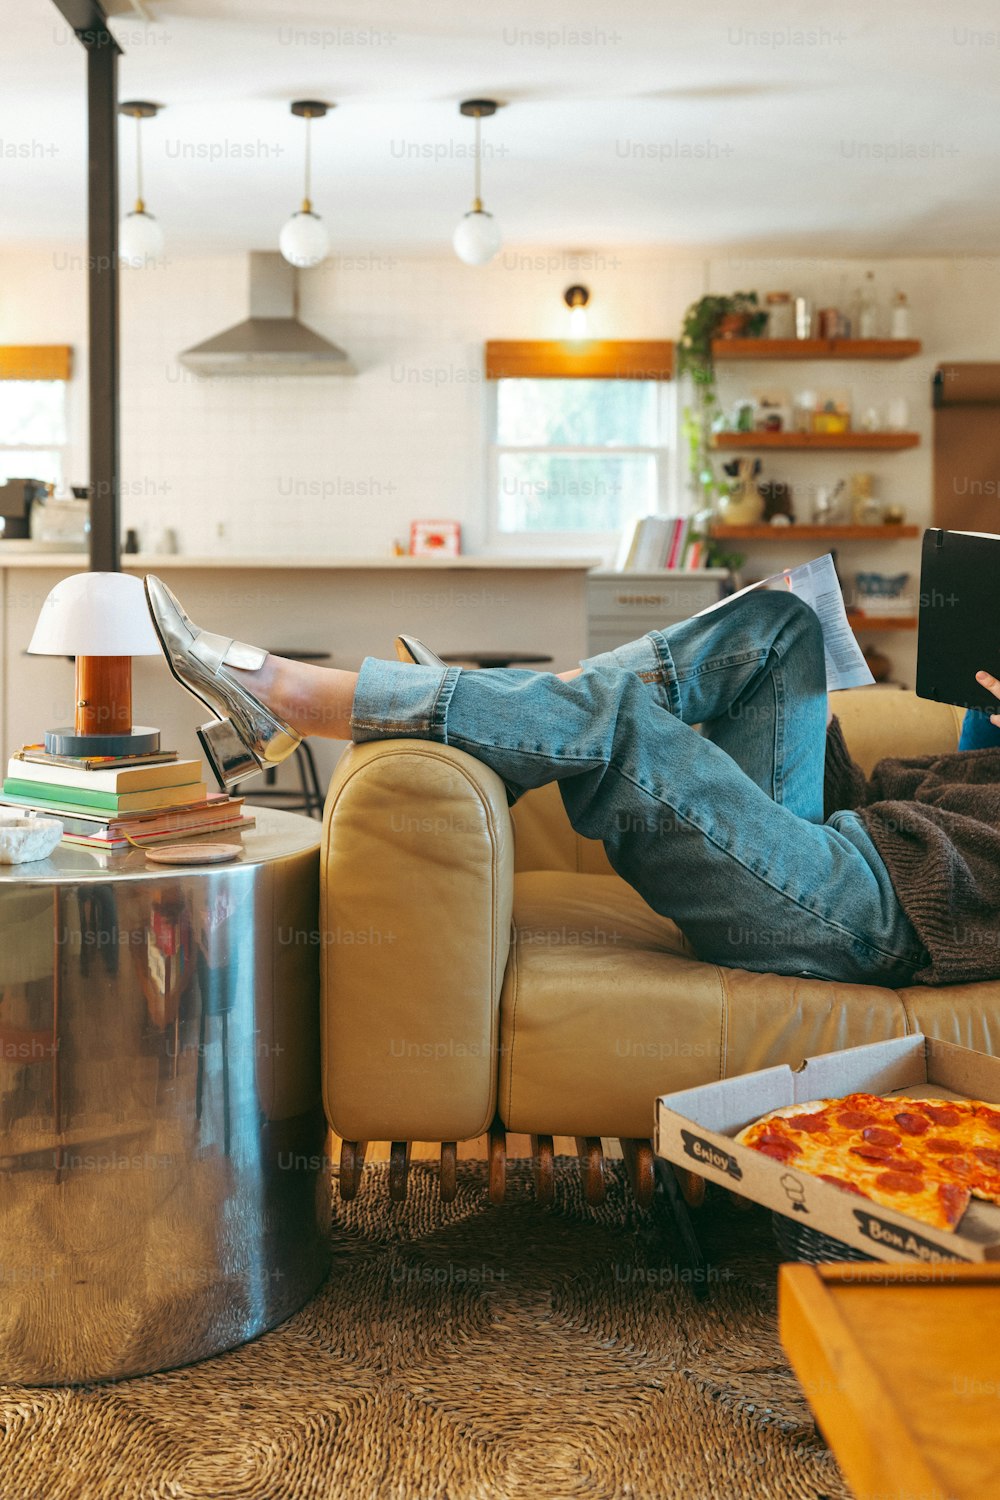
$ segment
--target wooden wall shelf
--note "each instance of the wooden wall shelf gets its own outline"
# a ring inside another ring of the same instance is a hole
[[[713,435],[712,446],[718,450],[823,450],[828,451],[843,450],[895,451],[916,447],[920,441],[920,434],[911,432],[879,432],[871,433],[852,431],[837,434],[819,433],[779,432],[721,432]]]
[[[848,622],[855,634],[864,630],[890,631],[915,629],[918,622],[916,616],[867,616],[859,614],[848,614]]]
[[[921,341],[913,339],[794,339],[734,338],[713,341],[712,352],[715,360],[849,360],[899,360],[915,356],[922,351]]]
[[[722,524],[710,526],[710,534],[713,538],[739,540],[771,540],[782,542],[789,539],[806,541],[825,540],[857,541],[866,540],[878,541],[915,538],[921,533],[916,525],[820,525],[795,523],[789,526],[777,526],[762,524],[727,526]]]

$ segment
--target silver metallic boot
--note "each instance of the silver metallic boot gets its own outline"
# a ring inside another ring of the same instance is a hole
[[[400,635],[395,638],[395,648],[397,657],[400,661],[429,666],[444,667],[449,665],[416,638],[406,635]]]
[[[301,742],[301,737],[268,709],[228,667],[250,671],[258,670],[266,661],[267,651],[201,629],[190,620],[169,588],[156,575],[146,575],[144,582],[150,614],[171,673],[186,690],[221,716],[197,728],[198,737],[219,785],[223,790],[290,757]]]

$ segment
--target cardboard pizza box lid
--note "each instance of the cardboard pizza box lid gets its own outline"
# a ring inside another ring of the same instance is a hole
[[[1000,1105],[1000,1059],[916,1034],[804,1059],[796,1068],[783,1065],[662,1096],[656,1103],[655,1143],[658,1156],[881,1260],[979,1261],[1000,1259],[1000,1206],[973,1199],[955,1232],[939,1230],[896,1210],[876,1204],[734,1142],[732,1138],[753,1121],[776,1108],[859,1092],[947,1098],[975,1098]]]

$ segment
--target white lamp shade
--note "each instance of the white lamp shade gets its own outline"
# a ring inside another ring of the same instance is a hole
[[[329,236],[321,218],[312,212],[303,210],[294,214],[287,220],[280,233],[279,248],[284,259],[297,268],[306,269],[314,267],[322,262],[328,254],[330,245]]]
[[[464,263],[471,265],[483,265],[492,260],[503,242],[500,230],[492,215],[483,210],[471,210],[459,223],[452,238],[455,252]]]
[[[162,258],[164,250],[164,234],[158,222],[151,214],[138,210],[128,214],[121,222],[119,233],[119,260],[123,265],[136,269],[142,269]]]
[[[28,649],[29,653],[68,656],[121,656],[158,655],[161,649],[151,621],[142,583],[137,577],[120,573],[88,572],[71,575],[60,581],[51,591],[44,602]]]

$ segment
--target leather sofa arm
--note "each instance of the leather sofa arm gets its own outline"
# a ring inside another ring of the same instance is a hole
[[[321,1021],[324,1105],[331,1127],[347,1140],[458,1140],[477,1136],[487,1129],[495,1113],[500,996],[510,943],[513,884],[513,835],[504,785],[492,771],[460,750],[434,742],[387,740],[350,746],[338,764],[326,800],[320,867]]]

